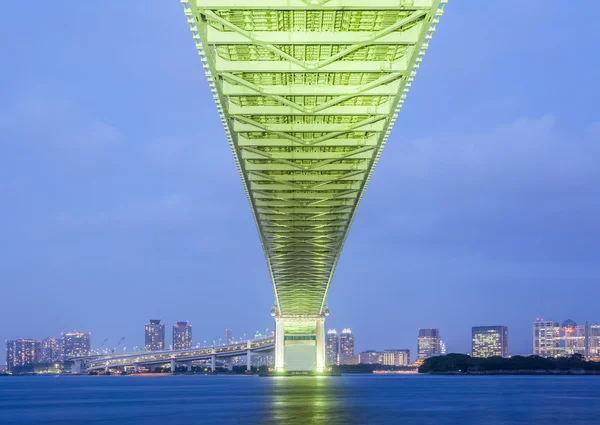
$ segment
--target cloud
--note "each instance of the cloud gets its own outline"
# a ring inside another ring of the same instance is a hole
[[[444,261],[461,257],[466,262],[482,265],[488,262],[544,264],[594,262],[600,249],[600,226],[596,218],[600,215],[600,139],[597,123],[582,133],[569,133],[561,130],[552,116],[538,118],[522,118],[486,132],[465,132],[408,140],[392,137],[368,191],[359,217],[379,218],[367,222],[368,233],[362,232],[360,237],[377,238],[386,249],[396,255],[414,254],[423,259],[438,257]]]
[[[522,118],[504,126],[485,132],[439,135],[411,141],[399,139],[400,148],[395,151],[399,163],[398,172],[403,178],[428,180],[449,174],[453,182],[461,180],[480,182],[500,178],[512,180],[514,178],[525,179],[529,183],[540,183],[544,184],[578,180],[586,176],[597,175],[599,170],[597,160],[600,156],[600,144],[597,137],[598,131],[594,125],[583,135],[572,134],[567,136],[559,130],[553,117],[548,116],[537,119]]]

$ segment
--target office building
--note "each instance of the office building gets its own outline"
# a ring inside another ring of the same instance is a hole
[[[16,340],[11,340],[6,342],[6,356],[7,368],[10,372],[17,368],[34,364],[40,362],[41,358],[41,342],[36,340],[28,339],[20,339]]]
[[[359,353],[359,363],[362,364],[382,364],[382,353],[372,350],[368,350],[363,352]]]
[[[560,345],[560,328],[558,322],[551,321],[547,321],[538,318],[533,324],[533,354],[542,357],[555,357],[559,355]]]
[[[554,321],[545,321],[542,319],[537,319],[533,324],[533,354],[545,357],[570,356],[577,355],[583,356],[585,359],[593,361],[600,361],[600,325],[596,324],[592,325],[587,322],[583,325],[579,325],[574,321],[569,319],[564,321],[560,325]]]
[[[355,343],[354,336],[350,328],[344,328],[340,336],[340,351],[339,355],[340,359],[340,364],[350,365],[354,365],[359,364],[359,355],[354,353],[355,349]]]
[[[472,357],[484,358],[497,356],[504,357],[508,357],[508,328],[505,326],[478,326],[472,328]]]
[[[192,346],[192,326],[186,321],[177,321],[173,327],[173,350],[179,350],[190,349]]]
[[[263,366],[272,367],[274,366],[274,355],[272,354],[262,353],[258,354],[252,354],[251,361],[251,365],[255,367],[259,367]],[[245,358],[241,364],[246,365]]]
[[[594,361],[600,361],[600,325],[597,324],[593,325],[587,325],[587,333],[586,331],[587,339],[587,352],[586,359]]]
[[[73,357],[77,357],[86,356],[90,355],[91,347],[91,335],[88,333],[84,333],[76,331],[64,334],[62,339],[63,351],[63,359],[66,360]]]
[[[161,320],[150,320],[150,323],[146,324],[145,329],[145,347],[146,351],[161,351],[165,349],[165,337],[164,324],[161,324]]]
[[[358,359],[354,352],[354,336],[350,328],[346,328],[342,330],[340,338],[340,353],[340,364],[358,364]]]
[[[225,334],[226,332],[226,340],[225,338],[226,344],[231,344],[234,342],[233,339],[232,330],[230,329],[226,329]]]
[[[439,329],[428,328],[426,329],[419,329],[417,344],[418,351],[417,354],[417,360],[424,360],[430,357],[437,356],[441,355],[441,343]]]
[[[383,365],[400,366],[408,366],[410,363],[410,349],[387,349],[382,353]]]
[[[329,329],[326,336],[326,365],[339,365],[339,337],[335,329]]]
[[[569,319],[563,322],[560,327],[561,340],[560,341],[560,354],[566,356],[571,356],[577,354],[586,357],[586,325],[577,325],[577,323]]]
[[[47,338],[41,341],[41,363],[48,363],[59,362],[63,360],[63,340],[56,338]]]

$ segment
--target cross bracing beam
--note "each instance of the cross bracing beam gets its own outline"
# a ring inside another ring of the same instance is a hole
[[[182,0],[186,16],[255,218],[271,277],[279,315],[321,315],[331,279],[349,229],[379,157],[415,77],[445,4],[444,0],[199,0]]]

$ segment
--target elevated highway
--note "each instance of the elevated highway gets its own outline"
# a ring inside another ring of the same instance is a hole
[[[107,370],[114,368],[133,367],[137,370],[139,366],[149,366],[170,364],[173,372],[178,364],[190,367],[192,361],[210,360],[212,369],[215,369],[217,360],[241,356],[247,356],[247,368],[250,369],[251,355],[274,351],[274,337],[266,337],[232,344],[212,347],[193,348],[184,350],[171,350],[100,355],[80,357],[69,359],[74,362],[73,372],[78,373],[84,371]]]

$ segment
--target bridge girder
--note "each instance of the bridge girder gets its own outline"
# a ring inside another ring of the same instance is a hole
[[[256,222],[272,281],[279,315],[322,315],[329,286],[346,237],[373,171],[417,72],[447,0],[190,0],[181,0],[194,39]]]

